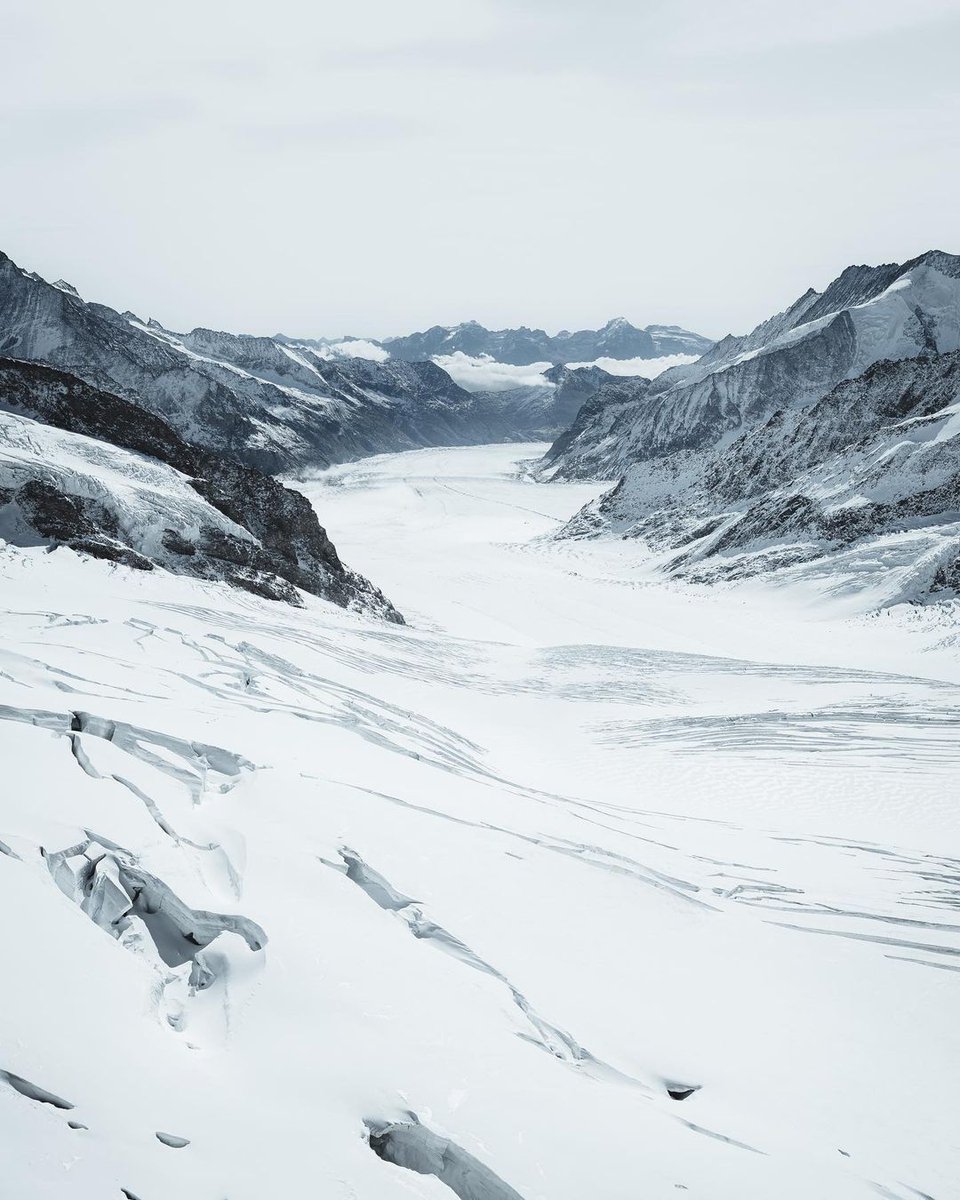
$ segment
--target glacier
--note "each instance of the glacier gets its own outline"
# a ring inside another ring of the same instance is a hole
[[[862,597],[745,577],[718,589],[651,570],[630,541],[551,536],[610,486],[602,480],[532,482],[543,443],[415,450],[298,474],[296,480],[355,567],[381,585],[409,622],[395,625],[307,594],[296,608],[207,579],[85,558],[67,546],[0,544],[0,754],[0,910],[4,915],[3,1001],[0,1005],[0,1165],[5,1193],[17,1197],[253,1200],[303,1192],[348,1199],[574,1200],[691,1195],[723,1200],[949,1197],[960,1174],[955,1128],[960,1102],[960,834],[956,819],[960,682],[955,603],[874,609]],[[931,414],[931,442],[954,431],[954,411]],[[163,475],[165,504],[203,504]],[[129,482],[136,505],[153,478]]]

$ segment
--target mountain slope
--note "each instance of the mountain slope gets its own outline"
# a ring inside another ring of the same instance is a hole
[[[0,538],[13,545],[66,545],[86,554],[150,571],[156,565],[176,573],[224,581],[268,597],[298,603],[298,589],[396,622],[403,618],[370,582],[344,567],[306,498],[266,475],[184,442],[164,421],[129,402],[55,369],[0,357]]]
[[[871,590],[882,605],[960,593],[960,351],[911,359],[879,362],[855,379],[843,381],[821,399],[799,408],[784,408],[719,451],[688,451],[629,467],[615,490],[580,512],[565,531],[568,536],[607,534],[644,540],[669,572],[703,583],[761,575],[819,582],[832,589]]]
[[[632,464],[727,442],[783,406],[802,407],[821,398],[843,379],[854,378],[878,361],[955,350],[960,346],[960,258],[934,250],[906,264],[849,268],[821,294],[811,291],[743,338],[723,338],[696,363],[666,371],[648,387],[636,381],[627,388],[602,387],[592,414],[584,414],[576,430],[548,460],[561,477],[592,476],[615,478]]]
[[[960,354],[960,258],[933,251],[906,264],[848,268],[821,295],[811,291],[743,338],[726,338],[695,363],[649,381],[604,382],[544,458],[543,472],[560,477],[621,477],[616,489],[588,505],[561,531],[561,537],[612,536],[643,541],[658,568],[703,584],[758,575],[813,583],[817,589],[868,590],[879,605],[953,595],[960,586]]]

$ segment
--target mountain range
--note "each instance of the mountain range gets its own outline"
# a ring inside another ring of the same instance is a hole
[[[317,345],[198,328],[178,334],[153,321],[85,300],[63,279],[52,284],[0,254],[0,528],[6,541],[60,545],[144,569],[161,568],[228,582],[279,599],[296,599],[297,588],[398,620],[399,615],[375,587],[343,566],[306,500],[271,477],[276,473],[301,474],[367,455],[423,447],[551,438],[573,421],[584,398],[610,376],[596,368],[550,368],[535,386],[501,392],[469,392],[433,362],[330,356]]]
[[[906,263],[849,267],[821,293],[811,289],[748,334],[712,343],[668,326],[638,330],[623,320],[550,340],[538,330],[489,331],[474,323],[383,342],[390,358],[331,357],[321,344],[195,328],[185,334],[84,299],[64,281],[51,284],[0,255],[0,490],[2,531],[7,540],[43,540],[127,563],[219,579],[281,599],[295,599],[299,589],[400,619],[376,587],[346,569],[306,501],[271,476],[297,476],[368,455],[424,447],[554,439],[537,472],[552,479],[602,479],[617,485],[566,523],[559,536],[634,538],[663,570],[702,583],[762,574],[848,569],[854,585],[876,587],[880,602],[930,597],[957,587],[960,528],[957,355],[960,350],[960,257],[933,250]],[[559,350],[572,360],[702,349],[701,358],[651,379],[612,375],[597,366],[554,365],[528,384],[499,391],[467,391],[425,355],[490,354],[504,362],[545,361]]]
[[[709,339],[676,326],[650,325],[639,329],[622,317],[611,319],[599,330],[562,331],[552,336],[541,329],[526,328],[490,330],[474,321],[450,327],[435,326],[425,331],[405,336],[385,338],[379,344],[395,358],[414,361],[460,352],[472,357],[488,356],[499,362],[515,365],[527,365],[539,362],[548,362],[554,364],[585,363],[604,358],[627,360],[636,358],[649,359],[677,354],[701,355],[713,345]]]
[[[269,473],[305,471],[373,454],[429,446],[535,439],[557,435],[577,413],[552,377],[543,377],[538,390],[520,397],[465,390],[434,362],[327,356],[319,345],[197,328],[178,334],[153,321],[83,300],[68,283],[50,284],[0,255],[0,354],[56,367],[141,406],[167,422],[188,441]]]

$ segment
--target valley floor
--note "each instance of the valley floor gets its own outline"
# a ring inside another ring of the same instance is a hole
[[[842,595],[751,587],[701,592],[664,585],[629,545],[549,541],[549,535],[600,488],[527,482],[516,466],[542,446],[415,451],[338,467],[303,485],[346,561],[378,583],[410,622],[397,629],[310,600],[298,611],[206,583],[81,561],[70,551],[0,549],[0,756],[0,903],[4,932],[0,1043],[0,1175],[11,1196],[212,1200],[307,1194],[356,1200],[426,1197],[472,1200],[662,1200],[683,1193],[706,1200],[950,1199],[960,1176],[960,822],[957,817],[960,687],[957,614],[923,609],[865,617]],[[103,928],[112,900],[135,890],[134,915],[117,941]]]

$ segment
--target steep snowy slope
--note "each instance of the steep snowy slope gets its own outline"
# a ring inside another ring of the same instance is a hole
[[[960,343],[960,258],[932,251],[905,265],[848,268],[821,296],[813,291],[742,339],[725,338],[698,361],[651,380],[604,381],[546,455],[540,473],[561,478],[621,478],[613,492],[589,504],[561,532],[560,537],[615,536],[628,539],[666,570],[706,583],[764,573],[818,581],[818,587],[866,590],[879,605],[953,595],[960,583],[960,448],[953,408],[960,400],[957,347]]]
[[[271,598],[300,603],[298,589],[398,621],[402,619],[374,586],[344,566],[305,498],[267,475],[187,444],[159,418],[128,402],[53,368],[0,358],[0,538],[15,545],[66,545],[82,553],[149,570],[158,565],[170,571],[222,580]]]
[[[844,379],[855,378],[876,362],[956,350],[960,344],[960,258],[934,250],[904,265],[848,268],[821,296],[812,291],[745,337],[723,339],[695,363],[663,373],[650,387],[642,382],[602,387],[590,411],[581,414],[569,435],[547,457],[553,472],[563,477],[618,477],[632,464],[725,443],[782,407],[801,407],[819,399]]]
[[[249,1200],[306,1194],[337,1200],[676,1200],[911,1200],[952,1195],[960,1169],[955,1127],[960,1094],[958,890],[960,843],[955,807],[960,666],[953,651],[890,621],[812,621],[756,593],[750,605],[663,586],[616,568],[605,544],[535,542],[596,488],[517,481],[513,451],[486,448],[392,456],[334,470],[311,485],[361,561],[417,620],[404,629],[309,600],[301,611],[201,581],[21,548],[0,550],[0,755],[0,910],[6,915],[0,1017],[0,1190],[19,1200]]]

